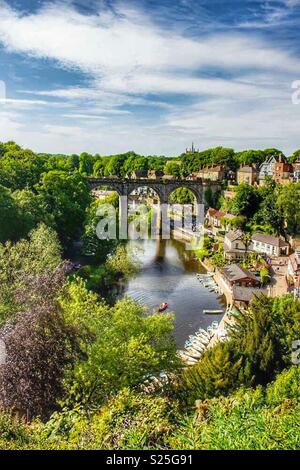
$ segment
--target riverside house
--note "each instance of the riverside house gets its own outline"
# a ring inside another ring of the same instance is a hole
[[[245,234],[240,230],[231,230],[225,234],[224,242],[223,247],[225,258],[228,260],[240,260],[244,259],[247,251],[246,246],[243,240]]]
[[[231,220],[235,218],[235,216],[231,214],[223,212],[213,208],[209,208],[206,214],[206,219],[207,223],[211,228],[214,234],[217,234],[219,231],[226,230],[226,227],[222,219],[225,218],[228,220]]]
[[[256,278],[256,276],[249,271],[236,264],[231,264],[222,268],[221,273],[223,278],[230,290],[232,290],[234,286],[245,287],[250,287],[254,288],[256,287],[260,287],[260,280]]]
[[[289,244],[281,237],[277,237],[260,233],[256,233],[252,235],[251,251],[267,255],[268,256],[273,256],[277,257],[282,256],[287,256],[289,253]]]
[[[219,211],[213,208],[209,208],[206,215],[208,223],[211,227],[222,228],[222,225],[221,220],[225,215],[225,213],[221,211]]]

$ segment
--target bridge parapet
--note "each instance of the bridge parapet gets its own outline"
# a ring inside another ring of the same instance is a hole
[[[128,196],[135,190],[142,187],[147,187],[154,190],[157,193],[161,203],[167,203],[170,195],[175,190],[181,188],[186,188],[191,190],[195,196],[198,204],[205,203],[205,191],[209,186],[214,191],[220,187],[220,182],[217,182],[209,180],[195,180],[179,179],[173,180],[163,179],[151,179],[147,178],[143,179],[112,178],[98,177],[91,177],[88,179],[91,190],[98,188],[101,185],[105,185],[116,191],[121,196]]]

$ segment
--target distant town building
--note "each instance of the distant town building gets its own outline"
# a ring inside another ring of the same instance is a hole
[[[228,189],[222,191],[222,196],[229,199],[234,199],[234,198],[236,194],[235,190],[234,192]]]
[[[258,233],[252,234],[252,239],[251,250],[260,253],[265,254],[269,256],[276,256],[276,257],[289,254],[289,244],[281,237],[277,237],[269,235]]]
[[[237,184],[246,183],[253,185],[259,182],[259,177],[260,173],[258,168],[257,165],[253,164],[254,165],[244,165],[239,168],[237,172]]]
[[[115,191],[107,190],[103,190],[97,189],[99,190],[93,190],[92,193],[96,198],[102,200],[107,198],[108,197],[112,196],[117,193]]]
[[[131,179],[147,179],[148,175],[147,171],[143,170],[134,170],[130,175]]]
[[[191,154],[199,152],[199,149],[195,149],[194,144],[192,141],[192,145],[190,149],[186,148],[186,152],[184,153],[188,154]]]
[[[297,157],[296,161],[292,164],[293,170],[293,181],[295,182],[299,182],[300,180],[300,157]]]
[[[289,182],[293,179],[293,167],[289,162],[281,160],[275,163],[274,166],[274,170],[273,177],[274,181],[278,184],[285,184]]]
[[[201,179],[201,178],[198,174],[198,172],[194,172],[192,173],[186,177],[187,180],[196,181],[198,180],[199,182]]]
[[[272,178],[274,177],[275,165],[277,163],[286,163],[287,161],[285,157],[282,154],[278,156],[269,156],[261,165],[259,169],[259,180],[260,184],[264,184],[265,181],[267,177]]]
[[[217,166],[208,166],[204,167],[197,172],[196,174],[198,179],[200,178],[209,180],[216,181],[224,180],[226,175],[225,169],[223,165],[219,165]]]
[[[167,175],[166,174],[162,177],[166,180],[174,180],[179,179],[178,177],[174,175],[169,175],[171,174]]]
[[[232,170],[228,170],[226,175],[226,179],[230,182],[232,182],[236,180],[236,171]]]
[[[277,160],[275,156],[269,156],[261,165],[259,171],[260,169],[259,178],[260,184],[263,184],[266,178],[268,177],[273,178],[274,168],[274,166]]]
[[[162,170],[149,170],[148,173],[148,178],[151,179],[160,179],[164,177],[164,171]]]

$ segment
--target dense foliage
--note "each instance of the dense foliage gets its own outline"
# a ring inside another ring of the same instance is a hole
[[[124,244],[95,238],[95,229],[99,220],[98,207],[110,201],[117,210],[117,197],[99,201],[90,197],[87,182],[87,175],[124,176],[136,170],[164,170],[175,177],[183,176],[207,164],[221,164],[231,170],[241,163],[259,163],[268,155],[279,153],[276,149],[239,152],[220,147],[193,154],[187,153],[173,161],[164,157],[141,156],[131,152],[122,155],[102,156],[85,153],[78,155],[38,155],[9,142],[0,146],[0,206],[1,214],[0,239],[0,341],[5,344],[6,360],[0,364],[0,449],[299,449],[299,403],[300,369],[292,360],[292,345],[300,336],[300,302],[289,296],[272,299],[261,296],[255,299],[248,310],[237,313],[228,339],[207,350],[195,366],[183,369],[174,340],[174,315],[146,312],[143,306],[127,298],[107,304],[107,291],[119,280],[135,273],[138,266]],[[237,216],[228,223],[251,230],[261,226],[268,233],[294,234],[299,232],[300,183],[281,186],[269,181],[264,187],[236,186],[233,199],[221,199],[222,207]],[[63,260],[63,256],[75,239],[83,242],[83,254],[90,260],[80,269]],[[200,258],[209,255],[217,267],[223,264],[218,246],[207,236],[202,249],[197,253]],[[262,259],[249,257],[243,263],[251,263],[260,271],[262,282],[267,282],[268,273]],[[193,200],[192,193],[183,189],[173,194],[174,201],[184,202]],[[250,239],[246,232],[244,243]]]
[[[221,210],[231,213],[238,218],[234,221],[228,221],[229,224],[236,228],[241,228],[252,231],[258,231],[277,235],[281,234],[286,235],[295,235],[300,232],[300,183],[294,183],[290,182],[284,185],[276,185],[274,181],[268,180],[265,185],[257,187],[244,183],[234,187],[234,197],[231,199],[222,197],[220,201]]]

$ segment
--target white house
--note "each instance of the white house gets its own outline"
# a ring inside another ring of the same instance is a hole
[[[263,184],[266,177],[273,177],[274,170],[274,166],[277,161],[277,158],[274,156],[270,156],[262,163],[259,169],[259,180],[260,184]]]
[[[226,259],[231,260],[240,260],[244,258],[246,254],[247,250],[246,251],[246,246],[243,240],[244,234],[241,230],[231,230],[224,236],[224,243],[223,247],[225,256]]]
[[[268,256],[275,256],[277,257],[281,256],[285,256],[289,254],[289,244],[281,237],[276,237],[269,235],[258,233],[252,234],[252,241],[250,249],[255,252],[267,255]]]

